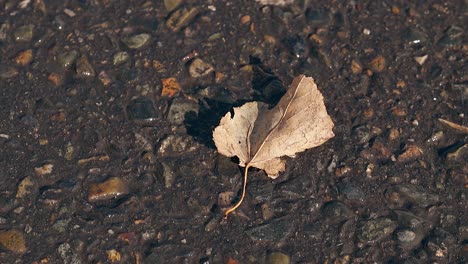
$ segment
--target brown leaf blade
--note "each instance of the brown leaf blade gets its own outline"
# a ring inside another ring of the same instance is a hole
[[[294,79],[287,92],[273,109],[262,108],[259,112],[258,116],[263,118],[257,119],[250,139],[252,147],[252,158],[250,162],[251,166],[263,169],[267,172],[270,177],[275,178],[284,168],[279,167],[277,159],[283,156],[288,156],[292,157],[296,154],[317,146],[321,145],[334,136],[332,129],[334,125],[330,117],[327,113],[323,97],[313,79],[300,75]]]
[[[237,156],[240,160],[240,165],[264,169],[271,178],[276,178],[280,172],[285,170],[285,162],[280,157],[287,156],[292,156],[307,149],[321,145],[334,136],[332,129],[334,125],[326,110],[323,97],[313,79],[300,74],[293,81],[286,93],[274,108],[268,109],[265,104],[253,102],[234,109],[234,118],[228,113],[222,118],[219,126],[214,130],[213,137],[219,153],[230,157]]]
[[[229,112],[221,119],[220,124],[213,132],[213,138],[219,153],[230,157],[237,156],[240,160],[239,165],[246,167],[244,173],[244,180],[241,198],[234,206],[225,211],[225,218],[239,207],[245,197],[248,174],[248,168],[255,167],[263,170],[274,180],[285,167],[285,161],[280,157],[287,156],[293,157],[297,153],[322,144],[334,136],[332,130],[334,125],[326,110],[323,97],[313,79],[300,75],[294,79],[288,90],[275,107],[269,110],[265,104],[255,102],[247,103],[240,107],[234,108],[234,117]]]

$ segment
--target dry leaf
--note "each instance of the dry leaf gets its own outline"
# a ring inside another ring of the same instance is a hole
[[[221,120],[219,126],[215,128],[213,136],[218,152],[228,157],[237,156],[240,161],[240,166],[246,166],[244,177],[244,191],[238,204],[226,212],[226,215],[239,206],[245,194],[245,186],[248,167],[254,167],[264,170],[272,178],[276,178],[285,168],[285,160],[280,158],[284,156],[294,157],[295,154],[320,145],[334,136],[332,129],[334,125],[330,117],[327,113],[323,98],[312,78],[301,75],[294,79],[289,89],[274,108],[269,109],[267,104],[256,102],[247,103],[240,107],[234,108],[234,117],[228,112]]]

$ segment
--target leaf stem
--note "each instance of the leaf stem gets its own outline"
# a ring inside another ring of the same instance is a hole
[[[224,218],[227,219],[228,215],[236,210],[242,203],[245,197],[247,181],[248,177],[248,170],[250,167],[250,165],[248,163],[245,168],[242,193],[240,200],[232,207],[225,212],[224,214]]]

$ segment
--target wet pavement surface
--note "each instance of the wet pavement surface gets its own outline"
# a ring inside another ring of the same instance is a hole
[[[0,3],[0,262],[5,263],[436,263],[465,263],[468,253],[468,234],[466,197],[468,184],[466,106],[468,92],[466,24],[466,1],[198,1],[167,0],[163,1],[81,1],[7,0]],[[335,124],[335,137],[324,144],[287,160],[286,171],[273,181],[261,170],[251,170],[246,199],[240,208],[226,220],[222,213],[239,199],[243,170],[237,166],[237,161],[217,154],[211,133],[227,111],[248,101],[262,101],[275,105],[293,78],[300,74],[313,77],[324,97],[327,109]]]

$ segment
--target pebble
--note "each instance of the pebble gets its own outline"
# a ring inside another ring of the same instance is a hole
[[[410,212],[403,210],[394,210],[393,212],[396,214],[398,223],[399,223],[399,226],[404,227],[411,229],[417,229],[423,227],[423,226],[426,222],[421,218],[417,216]],[[430,226],[427,227],[430,228]]]
[[[427,42],[427,36],[425,33],[414,28],[408,28],[404,33],[403,35],[403,39],[407,41],[410,45],[421,44],[425,44],[423,43]]]
[[[67,69],[71,67],[75,62],[79,55],[77,51],[70,51],[68,52],[64,52],[58,55],[57,57],[57,61],[60,67],[62,67],[65,69]]]
[[[16,253],[23,253],[27,250],[25,241],[23,233],[17,230],[8,230],[4,231],[0,231],[0,245],[4,248],[10,251],[12,251]]]
[[[129,193],[129,189],[127,183],[122,179],[118,177],[112,177],[107,180],[101,183],[90,184],[88,192],[88,200],[91,202],[98,202],[112,199],[121,197],[126,195]]]
[[[49,163],[48,163],[46,164],[45,164],[40,167],[35,167],[34,169],[35,173],[39,176],[43,176],[49,174],[51,174],[53,171],[54,165]]]
[[[290,256],[287,255],[287,254],[280,252],[272,252],[268,254],[265,259],[265,264],[290,264],[291,262]]]
[[[31,177],[29,177],[29,176],[25,178],[19,183],[16,195],[16,198],[22,198],[26,196],[31,193],[32,190],[34,185],[35,185]]]
[[[201,59],[199,58],[195,58],[190,62],[188,70],[191,77],[195,78],[199,78],[207,75],[213,72],[214,70],[213,66],[210,64],[205,62]]]
[[[362,72],[363,68],[361,64],[357,61],[356,60],[352,60],[351,65],[351,72],[354,74],[358,74]]]
[[[164,163],[161,163],[163,167],[163,172],[162,176],[164,181],[164,184],[165,188],[171,188],[173,185],[175,181],[176,175],[172,166],[168,165],[169,164],[162,162]]]
[[[63,243],[58,246],[57,251],[64,264],[81,264],[82,262],[80,259],[80,258],[77,253],[75,253],[69,243]]]
[[[164,4],[166,9],[167,9],[168,12],[171,12],[177,8],[182,2],[182,0],[164,0]]]
[[[402,207],[408,204],[416,205],[422,207],[427,207],[436,203],[439,201],[439,196],[435,194],[430,194],[422,187],[409,184],[400,184],[402,185],[397,185],[389,187],[386,192],[386,194],[388,201],[398,207]]]
[[[29,42],[31,41],[33,37],[34,25],[30,24],[26,25],[24,25],[17,28],[14,32],[14,37],[15,41],[20,42]]]
[[[1,23],[0,30],[0,41],[5,41],[7,37],[8,34],[7,33],[10,27],[10,24],[6,22],[2,24]]]
[[[14,59],[15,63],[19,65],[24,66],[28,65],[32,60],[33,58],[33,54],[32,49],[28,49],[20,52],[16,55]]]
[[[141,120],[150,121],[154,120],[157,116],[157,113],[153,103],[151,99],[144,97],[138,97],[140,98],[133,99],[126,107],[128,119],[131,120]]]
[[[391,235],[397,226],[396,222],[395,222],[388,218],[384,217],[380,218],[363,222],[358,230],[358,239],[362,242],[373,244],[372,243],[378,242]]]
[[[294,222],[287,218],[285,217],[273,220],[268,223],[257,226],[250,228],[245,231],[246,233],[252,240],[257,241],[269,242],[280,241],[284,239],[290,235],[293,231],[295,226]]]
[[[129,52],[121,51],[114,54],[113,59],[113,64],[114,66],[118,66],[126,62],[130,59],[130,55],[127,53]]]
[[[76,69],[77,77],[81,79],[92,78],[96,77],[95,76],[95,72],[87,56],[81,56],[76,62]]]
[[[5,79],[10,79],[16,77],[19,73],[17,69],[13,67],[0,65],[0,80]]]
[[[411,249],[417,247],[420,243],[423,237],[422,235],[418,237],[416,233],[414,231],[405,229],[406,230],[401,230],[396,233],[396,236],[398,241],[401,248],[407,249]]]
[[[355,184],[342,182],[343,183],[338,184],[338,188],[339,192],[345,196],[348,200],[357,201],[363,201],[365,197],[365,195],[363,191],[360,187],[353,185]]]
[[[293,0],[256,0],[254,1],[258,2],[263,5],[276,5],[281,6],[291,4],[295,1]]]
[[[111,263],[121,262],[121,253],[114,249],[109,249],[111,250],[106,250],[107,258]]]
[[[398,156],[397,161],[400,162],[408,162],[413,161],[420,157],[423,153],[423,151],[419,146],[411,144],[407,146],[405,151],[400,155]]]
[[[184,153],[187,153],[195,151],[199,146],[195,144],[191,137],[185,137],[174,135],[169,135],[161,142],[160,147],[158,150],[158,154],[162,156],[168,157],[169,156],[179,156]]]
[[[53,85],[57,87],[57,86],[61,85],[64,81],[64,75],[57,73],[50,73],[47,78]]]
[[[339,223],[354,217],[354,213],[348,206],[341,202],[337,201],[332,201],[327,203],[326,203],[321,210],[323,215],[327,220],[329,222],[333,224]]]
[[[378,55],[373,59],[371,60],[370,65],[370,69],[375,72],[379,73],[384,71],[386,66],[386,61],[384,57],[380,55]]]
[[[181,89],[181,86],[176,78],[172,77],[173,78],[165,78],[161,79],[162,87],[161,96],[172,97],[176,95]]]
[[[133,49],[139,49],[145,46],[151,41],[151,37],[150,35],[146,33],[141,33],[143,34],[138,34],[130,36],[124,37],[123,36],[122,41],[128,48]]]
[[[422,66],[425,63],[429,56],[426,53],[426,55],[414,57],[415,61],[420,65]]]
[[[457,242],[455,237],[448,232],[440,228],[435,228],[427,240],[426,244],[426,248],[431,257],[434,261],[447,263],[445,262],[449,257],[449,255],[453,254],[452,252],[456,246]]]
[[[193,20],[200,12],[200,10],[196,7],[194,7],[189,10],[185,8],[182,8],[177,10],[173,12],[166,22],[166,26],[168,27],[174,32],[180,31],[183,28],[190,24]]]
[[[463,39],[462,36],[464,35],[464,31],[462,27],[451,25],[446,31],[445,29],[443,36],[439,39],[438,44],[449,46],[452,45],[456,45],[462,43]]]

